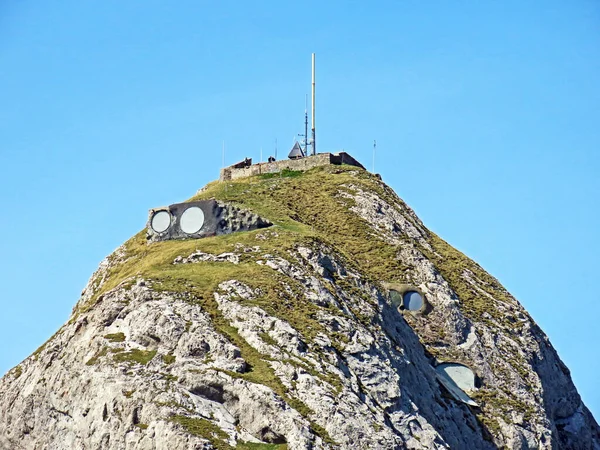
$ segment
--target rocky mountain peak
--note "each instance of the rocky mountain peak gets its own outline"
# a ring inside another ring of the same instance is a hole
[[[0,448],[5,449],[373,449],[600,449],[600,429],[575,389],[568,371],[547,338],[517,300],[477,264],[429,231],[412,211],[382,180],[357,167],[325,166],[302,172],[289,171],[209,184],[189,201],[199,205],[210,204],[227,218],[226,226],[214,225],[221,232],[195,239],[160,240],[144,229],[102,261],[75,306],[68,322],[32,355],[0,379]],[[241,210],[249,220],[237,223],[234,216]]]

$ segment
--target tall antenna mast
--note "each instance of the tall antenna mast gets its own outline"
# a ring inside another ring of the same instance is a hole
[[[222,168],[226,167],[225,166],[225,142],[223,139],[222,144]]]
[[[316,144],[315,123],[315,53],[312,53],[312,154],[316,156]]]
[[[306,93],[305,100],[305,127],[304,134],[298,134],[299,137],[303,137],[302,141],[300,141],[304,144],[300,146],[301,154],[302,152],[302,157],[306,157],[311,155],[308,152],[309,141],[308,136],[308,117],[307,106],[308,98],[307,100],[308,95]],[[293,142],[296,142],[295,138]]]

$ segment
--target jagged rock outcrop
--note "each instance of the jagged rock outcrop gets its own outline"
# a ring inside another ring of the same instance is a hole
[[[194,240],[147,243],[142,231],[103,261],[83,292],[69,321],[44,345],[0,380],[0,449],[404,449],[600,449],[600,429],[574,388],[568,371],[545,336],[524,309],[492,276],[426,229],[412,211],[384,184],[364,171],[346,167],[325,167],[280,178],[253,178],[209,186],[196,197],[232,202],[273,222],[272,228]],[[455,399],[440,383],[434,367],[443,362],[459,362],[473,369],[479,386],[467,393],[479,406],[469,406]],[[420,312],[401,311],[391,302],[387,286],[395,284],[416,285],[430,307]]]

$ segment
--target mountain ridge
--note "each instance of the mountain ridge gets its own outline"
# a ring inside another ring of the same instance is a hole
[[[137,234],[105,260],[90,280],[67,323],[50,340],[0,381],[0,432],[14,448],[75,444],[81,448],[188,448],[357,448],[462,448],[600,448],[599,427],[579,397],[566,368],[544,334],[520,304],[488,272],[427,229],[409,207],[378,178],[357,167],[327,166],[305,171],[211,183],[190,200],[214,199],[244,208],[276,224],[273,228],[192,240],[146,243],[145,231]],[[469,393],[479,407],[465,406],[439,384],[434,367],[446,361],[471,367],[481,385]],[[399,310],[390,299],[388,284],[413,286],[422,291],[429,307],[426,313]],[[86,392],[74,385],[74,373],[89,383]],[[49,438],[34,437],[41,429]],[[61,388],[64,399],[54,398]]]

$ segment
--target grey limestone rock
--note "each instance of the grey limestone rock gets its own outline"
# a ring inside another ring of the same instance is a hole
[[[69,449],[247,449],[249,443],[266,445],[261,448],[298,450],[321,449],[600,449],[599,427],[575,390],[568,371],[545,336],[517,300],[472,262],[448,273],[443,262],[448,258],[415,214],[386,186],[371,191],[356,183],[340,184],[338,200],[350,202],[349,210],[374,238],[396,249],[394,258],[404,265],[404,281],[418,287],[432,307],[422,315],[396,309],[385,287],[335,246],[322,239],[299,239],[296,231],[278,227],[239,234],[239,241],[212,252],[198,240],[180,246],[181,254],[152,254],[152,243],[125,244],[106,259],[88,283],[68,322],[44,345],[0,380],[0,450]],[[480,406],[469,406],[453,397],[436,376],[435,366],[446,361],[467,365],[476,375],[476,387],[467,392]],[[490,306],[477,311],[474,299]],[[221,246],[218,235],[209,245]],[[468,291],[456,291],[458,285],[469,287]]]

